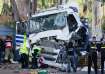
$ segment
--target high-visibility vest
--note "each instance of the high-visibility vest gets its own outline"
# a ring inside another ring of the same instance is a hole
[[[102,44],[101,47],[103,49],[105,49],[105,44]]]
[[[27,54],[28,54],[29,50],[28,52],[28,49],[26,45],[26,39],[27,41],[26,36],[25,34],[24,37],[23,46],[21,46],[20,51],[21,55],[22,53]]]
[[[97,47],[96,44],[91,43],[91,48],[90,46],[91,50],[90,51],[92,52],[97,51]]]
[[[97,48],[96,43],[91,42],[91,48],[94,49],[95,48],[96,49]]]
[[[97,47],[95,46],[91,46],[91,49],[97,49]]]

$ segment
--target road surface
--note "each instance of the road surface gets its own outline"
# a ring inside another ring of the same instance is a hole
[[[30,69],[26,70],[21,69],[19,64],[8,64],[10,65],[5,64],[3,65],[1,65],[0,68],[0,74],[36,74],[34,73],[38,70],[34,70]],[[43,70],[47,70],[48,72],[48,74],[87,74],[87,68],[81,69],[80,69],[75,73],[71,72],[71,73],[62,72],[57,69],[53,68],[48,68]],[[93,69],[91,74],[94,74]],[[101,74],[99,70],[98,74]],[[42,69],[41,68],[41,70],[42,70]]]

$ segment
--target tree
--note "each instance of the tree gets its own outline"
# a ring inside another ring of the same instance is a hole
[[[12,7],[12,15],[15,20],[16,21],[20,21],[19,13],[17,7],[15,0],[10,0]]]
[[[58,3],[59,5],[66,4],[68,0],[58,0]]]
[[[104,12],[105,0],[102,0],[103,6],[103,15],[104,17]]]
[[[35,11],[37,11],[37,0],[32,0],[32,12],[34,15]]]
[[[30,0],[15,0],[17,7],[17,8],[19,15],[20,19],[23,21],[27,20],[30,14]]]
[[[42,0],[42,8],[47,8],[46,4],[46,0]]]
[[[58,0],[58,4],[61,5],[62,4],[62,0]]]
[[[11,15],[12,10],[11,9],[11,8],[8,4],[7,0],[4,0],[4,2],[2,10],[1,15],[5,15],[6,16]]]
[[[104,21],[101,27],[102,27],[103,32],[105,33],[105,21]],[[105,19],[105,17],[102,18]]]
[[[102,21],[103,19],[102,24],[102,29],[105,34],[105,17],[104,12],[105,0],[102,0],[103,6],[103,16]]]

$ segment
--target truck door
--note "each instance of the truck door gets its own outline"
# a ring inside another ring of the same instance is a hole
[[[78,24],[73,14],[69,14],[69,16],[67,18],[68,28],[69,26],[69,31],[71,34],[71,32],[76,30],[78,28]]]

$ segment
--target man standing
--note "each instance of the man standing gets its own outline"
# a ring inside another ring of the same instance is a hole
[[[93,37],[92,40],[92,42],[89,42],[87,49],[88,55],[88,74],[90,74],[92,65],[92,62],[94,64],[95,74],[97,74],[97,50],[96,41],[96,37]]]
[[[74,55],[75,53],[74,54],[73,43],[71,42],[69,42],[66,48],[67,50],[67,72],[71,72],[71,67],[72,67],[74,72],[76,72],[76,59]]]
[[[5,42],[5,61],[11,61],[9,62],[14,63],[13,58],[13,48],[12,37],[11,36],[7,36]]]
[[[19,53],[20,51],[21,59],[20,57],[21,66],[22,68],[27,69],[28,68],[29,56],[28,58],[29,52],[29,47],[28,46],[30,45],[27,45],[28,40],[27,42],[27,36],[25,32],[24,34],[24,41],[22,46],[21,47]]]
[[[101,42],[101,74],[104,74],[104,68],[105,56],[105,43],[104,38]]]

